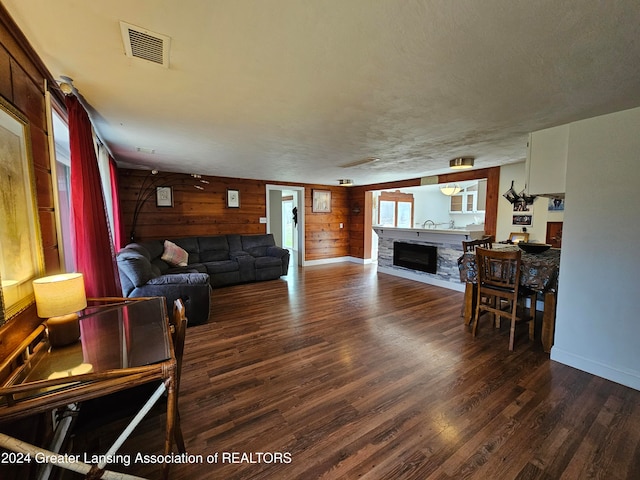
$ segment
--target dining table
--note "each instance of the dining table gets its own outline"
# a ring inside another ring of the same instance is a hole
[[[542,252],[534,253],[522,250],[520,284],[535,292],[536,296],[543,299],[543,310],[541,338],[544,351],[548,353],[552,347],[555,328],[555,318],[560,258],[561,249],[557,248],[550,248]],[[474,252],[467,252],[459,257],[458,262],[461,282],[465,283],[464,310],[463,316],[466,326],[474,321],[477,281],[477,274]],[[493,249],[510,250],[521,250],[516,244],[498,244],[493,245]]]

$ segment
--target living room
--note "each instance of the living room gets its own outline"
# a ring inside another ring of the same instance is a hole
[[[639,180],[636,165],[640,146],[636,137],[640,126],[639,99],[637,94],[621,98],[609,93],[580,118],[569,118],[556,124],[571,124],[571,139],[567,162],[565,223],[555,343],[549,363],[567,365],[640,391],[639,357],[635,342],[640,333],[632,300],[635,296],[634,276],[639,264],[632,240],[640,233],[637,210],[632,197]],[[267,230],[261,219],[267,216],[266,185],[304,186],[304,198],[305,260],[310,266],[347,259],[344,268],[368,268],[368,231],[365,220],[367,193],[372,190],[395,189],[419,185],[423,177],[410,175],[398,180],[373,182],[346,188],[329,182],[295,182],[283,176],[266,176],[260,179],[210,174],[203,177],[209,182],[203,191],[195,190],[187,184],[173,185],[174,208],[155,207],[153,199],[145,205],[134,229],[130,217],[141,180],[150,171],[123,167],[118,169],[123,211],[125,244],[132,229],[142,239],[208,234],[263,233]],[[17,27],[2,5],[2,80],[0,92],[9,104],[28,119],[40,234],[45,274],[63,272],[56,216],[55,181],[52,177],[45,80],[50,83],[57,81],[30,45],[31,41]],[[486,222],[498,239],[505,239],[512,227],[510,205],[501,196],[515,178],[517,188],[524,188],[525,164],[522,156],[518,161],[498,168],[495,220]],[[0,328],[0,358],[4,358],[41,322],[32,303]],[[313,190],[331,191],[331,213],[315,213],[311,210]],[[460,308],[461,295],[450,297],[450,292],[439,294],[452,302],[447,315]],[[227,202],[228,190],[239,192],[240,208],[229,208]],[[631,71],[626,80],[637,88],[637,71]],[[628,3],[630,15],[625,22],[637,17],[637,7]],[[445,169],[435,174],[452,180],[456,178]],[[633,410],[630,422],[637,422],[638,412]],[[319,268],[340,268],[341,264],[319,266]],[[82,94],[84,85],[80,82],[75,85]],[[51,89],[51,96],[61,96],[55,89]],[[640,62],[629,60],[627,65],[636,65]],[[165,174],[179,170],[162,169]],[[638,53],[630,49],[630,57]]]

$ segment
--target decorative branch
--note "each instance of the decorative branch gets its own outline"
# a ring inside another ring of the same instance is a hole
[[[135,231],[138,219],[142,209],[147,200],[155,194],[157,187],[163,187],[174,186],[180,184],[184,184],[184,174],[176,173],[161,174],[158,170],[151,170],[144,179],[136,198],[136,204],[134,209],[130,235],[130,241],[135,242]],[[199,182],[192,186],[201,191],[206,188],[198,183],[205,184],[210,183],[204,179],[203,180],[201,175],[197,174],[189,174]]]

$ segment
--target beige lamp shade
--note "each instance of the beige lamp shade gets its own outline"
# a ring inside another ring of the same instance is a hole
[[[81,273],[65,273],[41,278],[33,281],[33,285],[38,316],[42,318],[56,317],[80,311],[87,306],[83,277]]]

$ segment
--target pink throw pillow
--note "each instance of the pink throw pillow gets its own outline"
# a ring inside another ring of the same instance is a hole
[[[164,250],[161,259],[173,266],[188,266],[188,252],[172,242],[165,240],[164,243]]]

